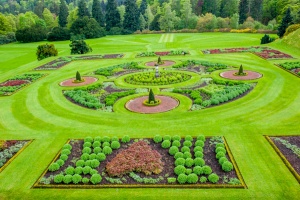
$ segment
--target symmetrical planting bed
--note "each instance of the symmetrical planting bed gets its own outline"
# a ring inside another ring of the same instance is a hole
[[[35,73],[26,74],[18,75],[2,83],[0,83],[0,95],[4,95],[5,96],[10,95],[14,93],[24,87],[30,84],[44,76],[45,76],[45,74]]]
[[[0,140],[0,173],[3,169],[4,171],[5,166],[8,165],[17,154],[23,148],[28,144],[29,144],[29,141],[8,140]]]
[[[152,51],[148,52],[142,52],[137,54],[136,57],[144,57],[159,56],[169,56],[180,55],[184,55],[189,54],[189,52],[184,50],[170,50],[172,51],[156,52]]]
[[[60,68],[73,61],[78,60],[91,60],[100,59],[117,58],[121,58],[125,55],[123,54],[108,54],[104,55],[95,55],[77,56],[71,56],[61,57],[54,60],[50,62],[36,68],[34,69],[37,70],[55,70]]]
[[[99,75],[105,76],[107,77],[112,76],[116,76],[130,72],[130,73],[133,72],[141,70],[146,68],[139,66],[140,65],[136,62],[132,62],[128,63],[125,63],[111,66],[103,68],[100,68],[95,71],[94,74]]]
[[[182,61],[182,62],[171,67],[175,69],[188,71],[195,72],[200,74],[204,74],[213,72],[213,71],[225,69],[229,68],[229,66],[225,65],[225,64],[209,62],[208,61],[192,60],[185,60],[187,61]]]
[[[250,52],[265,59],[282,59],[293,58],[292,56],[284,53],[280,51],[272,49],[268,47],[267,47],[253,46],[255,47],[239,48],[234,48],[216,49],[211,49],[203,50],[202,52],[205,54],[212,54],[231,53]]]
[[[164,136],[156,135],[151,139],[131,139],[127,134],[120,139],[116,137],[87,137],[83,140],[70,140],[62,149],[36,183],[34,187],[231,187],[244,188],[245,185],[226,143],[222,137],[216,137],[206,138],[202,135],[195,137],[188,135],[183,138],[177,135],[173,136],[166,135]]]
[[[300,184],[300,136],[271,136],[266,138],[268,139],[268,140],[284,162],[290,170],[294,175]]]
[[[290,72],[291,72],[299,77],[300,77],[300,62],[283,62],[285,63],[276,64],[280,67]]]

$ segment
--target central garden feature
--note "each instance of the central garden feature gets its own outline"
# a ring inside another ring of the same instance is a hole
[[[191,75],[185,73],[179,72],[159,71],[159,77],[156,77],[154,72],[148,72],[138,73],[127,76],[124,80],[127,84],[128,83],[135,85],[153,85],[151,86],[160,85],[166,85],[178,83],[186,81],[190,79],[191,79]]]
[[[229,71],[228,71],[220,73],[220,75],[221,77],[233,80],[251,80],[258,79],[262,77],[262,73],[261,75],[260,73],[248,70],[244,70],[244,74],[242,75],[238,75],[239,71],[237,70],[231,70]]]
[[[82,81],[78,82],[75,82],[76,78],[72,78],[64,81],[60,83],[60,86],[69,86],[67,87],[82,86],[86,85],[96,82],[98,79],[97,78],[88,76],[84,76],[83,78],[82,76]]]

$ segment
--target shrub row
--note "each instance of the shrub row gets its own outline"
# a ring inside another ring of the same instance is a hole
[[[134,94],[135,94],[135,90],[128,90],[130,91],[122,92],[117,92],[110,94],[107,96],[106,95],[105,101],[105,105],[108,106],[112,106],[117,100],[117,99],[127,96]]]
[[[132,62],[130,63],[126,63],[112,66],[104,68],[100,68],[95,71],[95,74],[99,75],[108,76],[112,76],[115,72],[116,71],[118,70],[116,69],[143,69],[143,67],[139,66],[137,62]]]
[[[203,66],[205,67],[207,72],[212,72],[217,70],[226,69],[228,66],[224,64],[218,63],[214,63],[206,61],[192,60],[186,60],[181,63],[177,64],[171,67],[176,68],[184,68],[198,66]]]
[[[86,91],[80,90],[68,90],[70,91],[65,91],[64,94],[66,96],[73,100],[75,103],[79,103],[78,104],[88,108],[98,109],[103,107],[104,106],[100,103],[99,99],[92,95]]]
[[[69,144],[65,144],[62,148],[59,159],[55,160],[57,161],[53,163],[49,166],[48,170],[52,172],[59,170],[65,163],[65,161],[69,160],[68,159],[70,154],[71,154],[72,146]]]

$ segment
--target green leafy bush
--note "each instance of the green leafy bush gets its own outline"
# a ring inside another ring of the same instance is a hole
[[[48,170],[52,172],[57,171],[60,167],[61,166],[57,163],[53,163],[50,165]]]
[[[90,147],[84,147],[82,151],[82,153],[90,154],[92,151]]]
[[[173,137],[172,135],[172,141],[180,141],[181,139],[182,138],[178,135],[174,135]]]
[[[208,176],[208,180],[212,183],[217,183],[219,179],[219,176],[217,174],[213,173]]]
[[[117,136],[113,136],[111,139],[111,141],[119,141],[119,138]]]
[[[68,155],[72,152],[68,149],[64,149],[61,151],[61,155],[64,155],[62,154],[67,155]]]
[[[72,177],[72,181],[75,185],[76,184],[80,183],[82,179],[81,175],[77,174],[74,174]]]
[[[84,142],[83,147],[91,147],[93,145],[89,142]]]
[[[65,144],[62,149],[67,149],[71,151],[72,150],[72,146],[69,144]]]
[[[54,178],[54,182],[57,183],[62,183],[63,179],[64,179],[64,175],[62,174],[57,174],[59,175],[55,175]]]
[[[158,135],[155,135],[153,139],[155,143],[159,143],[162,142],[162,136]]]
[[[85,161],[89,159],[89,153],[84,153],[81,155],[81,159]]]
[[[91,160],[87,160],[86,162],[85,160],[85,166],[87,166],[91,167]]]
[[[84,139],[84,143],[87,142],[93,143],[91,142],[93,142],[93,138],[89,136],[85,138]]]
[[[219,159],[222,157],[225,157],[225,154],[221,151],[216,154],[216,158]]]
[[[172,142],[172,146],[180,147],[181,145],[180,141],[176,140]]]
[[[185,135],[185,141],[193,141],[193,137],[191,135],[187,135],[186,137]]]
[[[192,167],[194,164],[194,160],[191,158],[187,158],[185,161],[185,166],[188,167]]]
[[[104,142],[108,142],[108,144],[111,140],[111,138],[107,136],[104,136],[102,139],[103,144]]]
[[[232,171],[233,170],[233,166],[231,162],[227,161],[223,162],[222,166],[222,170],[226,172]]]
[[[106,146],[104,147],[102,152],[106,155],[108,155],[112,153],[112,149],[110,147]]]
[[[130,141],[130,137],[128,135],[124,135],[121,140],[123,143],[128,143]]]
[[[179,151],[178,147],[174,146],[172,146],[171,148],[170,146],[169,153],[171,155],[175,155],[178,151],[179,153]]]
[[[181,152],[184,152],[182,153],[186,152],[190,152],[190,148],[186,146],[184,146],[181,148]]]
[[[205,164],[205,163],[204,159],[198,157],[194,159],[194,165],[197,166],[204,166]]]
[[[82,179],[82,183],[86,184],[89,183],[89,179],[85,177],[83,178]]]
[[[69,166],[69,168],[68,166],[65,170],[65,174],[73,175],[75,172],[75,171],[74,167]]]
[[[97,154],[102,152],[102,149],[99,147],[95,147],[93,150],[94,153]]]
[[[175,166],[181,165],[185,165],[186,160],[183,158],[179,158],[175,160]]]
[[[91,169],[89,174],[91,175],[96,174],[98,174],[98,171],[95,169]]]
[[[74,169],[75,174],[79,174],[79,175],[83,173],[83,168],[80,166],[79,166],[75,168],[75,171]]]
[[[225,157],[221,157],[219,160],[219,164],[221,165],[226,161],[227,161],[229,160]]]
[[[85,107],[94,109],[98,109],[104,106],[100,103],[100,102],[98,98],[90,94],[89,92],[81,90],[68,90],[70,91],[65,91],[64,94],[66,96],[73,100],[74,102],[79,104]]]
[[[110,142],[103,142],[102,145],[102,147],[106,147],[106,146],[110,147],[111,146]]]
[[[184,141],[183,145],[189,147],[193,146],[192,145],[192,142],[190,141]]]
[[[202,140],[198,140],[195,142],[195,146],[204,147],[204,142]]]
[[[84,170],[82,170],[84,175],[89,174],[91,169],[93,169],[89,166],[86,166],[82,169]]]
[[[216,146],[216,148],[220,147],[225,148],[225,147],[224,143],[217,143]]]
[[[60,156],[60,160],[61,158],[64,162],[65,161],[68,159],[68,155],[63,154]]]
[[[194,148],[194,152],[201,151],[199,152],[203,152],[203,148],[201,146],[197,146]]]
[[[199,181],[202,183],[206,183],[207,182],[207,178],[205,176],[201,176],[203,177],[200,177]]]
[[[203,171],[201,166],[196,166],[193,168],[193,172],[198,175],[200,175],[204,172]]]
[[[92,146],[94,147],[92,148],[96,148],[101,146],[101,142],[99,141],[94,141]]]
[[[177,179],[178,183],[183,184],[187,182],[187,175],[183,174],[180,174]]]
[[[162,147],[162,148],[166,149],[170,147],[171,145],[171,144],[170,140],[164,140],[161,145]]]
[[[89,155],[89,160],[97,159],[95,158],[97,157],[96,153],[93,153]]]
[[[101,143],[102,139],[100,136],[97,136],[94,138],[94,142],[96,142],[96,141]]]
[[[64,165],[65,163],[62,159],[58,159],[56,162],[60,167]]]
[[[66,184],[68,184],[72,182],[72,175],[65,175],[63,179],[63,182]]]
[[[186,169],[183,165],[179,165],[174,168],[174,172],[176,175],[185,174],[186,173]]]
[[[196,174],[192,173],[190,174],[189,174],[187,178],[187,182],[191,184],[194,184],[198,182],[198,176]]]
[[[203,154],[201,151],[196,151],[194,154],[195,157],[198,158],[203,158],[204,155]]]
[[[119,149],[121,145],[120,144],[118,141],[112,141],[111,146],[112,149]]]
[[[205,140],[205,136],[201,134],[202,135],[199,135],[197,136],[197,140],[200,140],[204,142]]]
[[[41,60],[45,58],[53,56],[57,56],[58,52],[54,45],[52,44],[48,45],[50,44],[42,44],[37,47],[37,53],[36,51],[37,59],[40,60]]]
[[[164,137],[163,135],[163,140],[167,140],[171,141],[171,136],[169,135],[165,135]]]
[[[184,151],[183,158],[187,159],[188,158],[192,158],[192,154],[190,152],[186,151],[185,153]]]
[[[95,159],[91,160],[91,162],[90,167],[93,168],[97,168],[100,164],[100,162],[96,159]]]
[[[171,184],[176,182],[176,178],[172,177],[168,177],[170,178],[167,178],[168,183]]]
[[[182,158],[184,158],[184,154],[181,152],[177,152],[174,156],[175,159]]]
[[[90,180],[93,184],[97,184],[101,182],[102,178],[99,174],[93,174],[90,179]]]
[[[100,161],[100,162],[105,160],[106,159],[106,155],[103,153],[98,153],[96,158],[98,158],[96,159]]]
[[[202,167],[203,173],[203,174],[208,175],[212,173],[212,171],[211,167],[210,167],[206,165]]]

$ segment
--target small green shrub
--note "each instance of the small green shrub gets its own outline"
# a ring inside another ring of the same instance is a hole
[[[84,149],[83,147],[82,153],[85,154],[83,153],[90,154],[92,151],[90,147],[86,147]]]
[[[172,141],[180,141],[181,139],[182,138],[178,135],[174,135],[172,138]]]
[[[165,135],[164,137],[163,135],[163,140],[167,140],[171,141],[171,136],[169,135]]]
[[[75,185],[76,184],[80,183],[82,179],[81,175],[77,174],[74,174],[72,177],[72,181]]]
[[[60,167],[64,165],[65,163],[62,159],[58,159],[56,162]]]
[[[182,153],[186,152],[190,152],[190,148],[186,146],[184,146],[181,148],[181,152],[184,152]]]
[[[36,56],[37,54],[37,59],[40,60],[44,59],[45,58],[53,56],[57,56],[58,55],[58,51],[53,44],[50,44],[50,45],[46,43],[47,44],[42,44],[37,47]]]
[[[204,159],[198,157],[194,159],[194,165],[197,166],[201,166],[201,167],[205,165],[205,163]]]
[[[72,175],[76,172],[75,171],[74,167],[69,166],[69,168],[68,166],[65,170],[65,174]]]
[[[108,144],[111,140],[110,137],[106,136],[105,135],[102,139],[102,142],[108,142]]]
[[[202,167],[203,173],[203,174],[208,175],[212,173],[212,171],[211,167],[210,167],[206,165]]]
[[[163,149],[164,148],[165,149],[170,147],[171,145],[171,144],[170,140],[164,140],[161,145]]]
[[[91,142],[93,142],[93,138],[89,136],[85,138],[84,139],[84,143],[87,142],[93,143]]]
[[[177,179],[178,183],[183,184],[187,182],[187,175],[183,174],[180,174]]]
[[[94,143],[95,142],[97,141],[101,143],[102,139],[100,136],[96,136],[94,139]]]
[[[153,139],[155,143],[159,143],[162,142],[162,136],[158,135],[155,135]]]
[[[219,176],[217,174],[213,173],[208,176],[208,180],[212,183],[217,183],[219,179]]]
[[[61,155],[68,155],[72,152],[68,149],[64,149],[61,151]]]
[[[72,175],[65,175],[63,179],[63,182],[66,184],[68,184],[72,182]]]
[[[193,137],[191,135],[187,135],[186,137],[185,135],[185,141],[193,141]]]
[[[97,159],[93,159],[92,161],[91,159],[91,167],[93,168],[97,168],[100,164],[100,163]]]
[[[82,183],[86,184],[89,183],[89,179],[85,177],[83,178],[82,179]]]
[[[221,147],[217,147],[215,151],[216,153],[223,152],[225,155],[226,153],[226,152],[225,148]]]
[[[174,168],[174,172],[176,175],[185,174],[186,173],[186,169],[183,165],[179,165]]]
[[[101,142],[97,141],[94,141],[93,144],[93,148],[96,148],[101,146]]]
[[[115,141],[119,141],[119,138],[116,136],[114,136],[111,138],[111,142]]]
[[[175,166],[181,165],[185,165],[186,160],[183,158],[179,158],[175,160]]]
[[[87,160],[86,162],[85,160],[85,166],[87,166],[91,167],[91,160]]]
[[[187,178],[187,182],[191,184],[194,184],[198,182],[198,176],[196,174],[192,173],[190,174],[189,174]]]
[[[89,155],[89,160],[91,160],[96,159],[96,155],[97,154],[93,153]]]
[[[197,138],[197,140],[200,140],[204,142],[205,140],[205,136],[203,135],[198,135]]]
[[[222,157],[225,157],[225,154],[221,151],[216,154],[216,158],[219,159]]]
[[[66,161],[68,159],[68,155],[62,154],[60,157],[61,160]]]
[[[106,155],[103,153],[98,153],[96,158],[98,158],[96,159],[100,161],[100,162],[105,160],[106,159]]]
[[[203,154],[201,151],[196,151],[194,154],[195,157],[198,158],[203,158],[204,155]]]
[[[120,144],[118,141],[112,141],[111,146],[112,149],[119,149],[121,145]]]
[[[89,166],[86,166],[82,169],[84,170],[82,170],[84,175],[89,174],[91,169],[93,169]]]
[[[171,184],[176,182],[176,178],[172,177],[168,177],[170,178],[167,178],[168,183]]]
[[[192,142],[187,140],[185,141],[184,141],[183,145],[189,147],[193,146],[192,145]]]
[[[170,146],[169,153],[171,155],[175,155],[178,151],[179,153],[179,151],[178,147],[174,146],[172,146],[171,148]]]
[[[83,173],[83,167],[79,166],[77,167],[76,167],[74,171],[76,173],[74,174],[79,174],[79,175]]]
[[[190,158],[192,158],[192,154],[189,152],[184,152],[183,156],[185,159]]]
[[[55,175],[54,178],[54,182],[57,183],[61,183],[63,181],[64,177],[64,175],[62,174],[57,174],[59,175]]]
[[[110,147],[106,146],[103,148],[103,153],[106,155],[108,155],[112,153],[112,149]]]
[[[231,162],[227,161],[225,161],[222,165],[222,170],[226,172],[232,171],[233,170],[233,166]]]
[[[201,151],[199,152],[203,152],[203,148],[201,146],[197,146],[194,148],[194,152]]]
[[[128,143],[130,141],[130,137],[128,135],[124,135],[121,140],[123,143]]]
[[[200,182],[201,183],[206,183],[207,182],[207,178],[203,176],[202,177],[201,176],[199,180]]]
[[[97,154],[102,152],[102,149],[99,147],[95,147],[93,150],[94,153]]]
[[[176,140],[172,142],[172,146],[180,147],[181,145],[180,141],[178,141]]]
[[[83,146],[84,148],[87,147],[91,147],[93,145],[89,142],[84,142]]]
[[[107,146],[110,147],[111,146],[110,142],[103,142],[102,145],[103,148]]]
[[[96,174],[98,174],[98,171],[95,169],[91,169],[89,174],[91,175]]]
[[[191,158],[187,158],[185,161],[185,166],[188,167],[192,167],[194,164],[194,160]]]
[[[71,151],[72,150],[72,146],[69,144],[65,144],[63,147],[63,149],[67,149]]]
[[[90,180],[93,184],[97,184],[101,182],[102,178],[99,174],[93,174],[90,179]]]
[[[193,172],[198,175],[200,175],[204,172],[203,171],[201,166],[196,166],[193,168]]]
[[[229,160],[225,157],[221,157],[219,160],[219,164],[221,165],[226,161],[227,161]]]
[[[217,143],[216,146],[216,148],[220,147],[225,148],[225,145],[222,143]]]
[[[204,147],[204,142],[201,140],[197,140],[195,143],[196,148],[197,146],[202,147]]]
[[[182,158],[184,157],[184,154],[181,152],[177,152],[174,156],[175,159]]]
[[[89,153],[84,153],[81,155],[81,159],[85,161],[89,159]],[[88,147],[87,146],[87,148],[88,148]]]
[[[61,166],[57,163],[53,163],[50,165],[48,170],[52,172],[57,171],[60,167]]]
[[[188,175],[192,173],[192,169],[186,169],[186,175]]]

